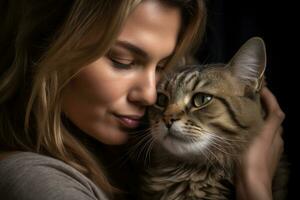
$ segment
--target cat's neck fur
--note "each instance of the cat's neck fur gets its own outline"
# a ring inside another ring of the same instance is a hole
[[[190,170],[191,169],[196,169],[198,170],[203,168],[207,169],[209,168],[213,168],[215,173],[215,171],[225,172],[228,175],[232,175],[231,171],[234,171],[235,166],[239,161],[239,157],[237,156],[232,157],[232,156],[223,157],[218,157],[218,161],[217,159],[213,159],[215,160],[204,158],[199,155],[188,155],[185,157],[180,157],[176,156],[169,152],[163,149],[162,145],[157,144],[153,149],[151,155],[151,160],[149,166],[150,168],[154,168],[158,169],[156,170],[169,168],[170,169],[182,169],[186,168]]]

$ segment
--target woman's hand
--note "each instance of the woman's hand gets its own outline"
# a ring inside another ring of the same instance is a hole
[[[261,96],[267,112],[267,116],[262,131],[249,148],[245,154],[236,178],[237,192],[237,199],[244,200],[267,200],[272,199],[272,179],[274,175],[283,150],[283,141],[281,135],[283,130],[281,124],[284,119],[285,115],[280,108],[276,99],[272,93],[267,88],[263,88],[261,92]]]

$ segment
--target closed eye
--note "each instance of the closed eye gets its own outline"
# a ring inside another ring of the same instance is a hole
[[[109,58],[111,61],[114,67],[122,69],[127,69],[136,64],[135,63],[135,62],[131,60],[127,59],[116,58],[110,57]]]

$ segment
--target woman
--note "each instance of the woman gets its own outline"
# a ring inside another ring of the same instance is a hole
[[[203,0],[126,0],[102,1],[98,0],[56,1],[1,1],[4,17],[1,23],[0,96],[0,177],[0,195],[6,199],[114,199],[115,190],[110,182],[119,182],[106,174],[100,164],[102,155],[95,155],[76,134],[77,129],[105,146],[118,146],[126,143],[128,139],[128,132],[138,127],[147,107],[156,101],[156,83],[160,77],[160,73],[179,61],[182,56],[190,54],[197,44],[204,30],[206,13]],[[264,89],[262,95],[268,109],[268,115],[263,132],[244,156],[245,160],[240,171],[241,176],[237,179],[238,199],[271,199],[271,181],[282,150],[281,123],[284,117],[275,99],[268,89]]]

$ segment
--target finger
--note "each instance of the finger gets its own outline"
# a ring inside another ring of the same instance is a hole
[[[277,131],[277,134],[281,136],[282,136],[283,132],[283,127],[281,125]]]
[[[282,132],[282,128],[278,130],[276,136],[274,138],[274,144],[276,149],[277,147],[277,151],[279,155],[280,158],[284,150],[284,141],[282,137],[281,136]]]
[[[270,169],[270,173],[271,171],[273,175],[274,175],[278,165],[280,161],[284,151],[284,142],[281,136],[280,135],[280,130],[278,130],[278,132],[275,137],[272,146],[272,150],[273,154],[272,157],[273,161],[273,165]]]
[[[276,143],[277,144],[279,140],[282,140],[283,143],[282,135],[283,131],[283,129],[281,125],[276,131],[273,138],[272,143]]]
[[[270,91],[270,90],[265,87],[261,90],[261,97],[264,104],[266,108],[267,112],[267,114],[266,123],[270,125],[272,127],[268,127],[275,131],[278,129],[285,117],[285,115],[281,109],[275,97]]]
[[[265,145],[268,146],[273,146],[274,144],[278,144],[278,141],[281,140],[282,140],[283,143],[282,136],[283,130],[282,126],[279,126],[276,130],[275,128],[276,126],[272,124],[269,123],[264,126],[263,132],[260,137],[262,139],[265,141]]]
[[[266,107],[267,112],[270,113],[275,113],[282,118],[284,118],[284,114],[278,103],[277,99],[276,98],[268,88],[264,87],[261,91],[261,97]]]

